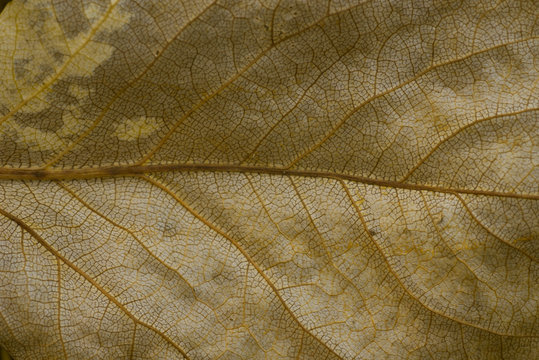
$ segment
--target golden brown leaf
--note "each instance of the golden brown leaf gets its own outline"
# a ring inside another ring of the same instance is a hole
[[[530,359],[538,354],[539,206],[539,3],[533,0],[475,1],[363,0],[359,1],[241,0],[127,1],[13,0],[0,15],[0,255],[0,344],[17,359],[467,359]]]

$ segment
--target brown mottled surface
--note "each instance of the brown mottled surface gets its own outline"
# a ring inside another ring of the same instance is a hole
[[[0,344],[17,359],[530,359],[539,352],[539,142],[539,4],[535,1],[428,1],[411,0],[123,1],[14,0],[0,15],[0,321]]]

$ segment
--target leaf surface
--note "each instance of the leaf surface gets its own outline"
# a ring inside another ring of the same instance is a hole
[[[0,221],[0,343],[17,359],[377,359],[381,358],[440,359],[530,359],[538,353],[539,247],[539,46],[538,5],[536,1],[225,1],[12,1],[0,17]]]

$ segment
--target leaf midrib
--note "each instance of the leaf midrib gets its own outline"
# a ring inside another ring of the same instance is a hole
[[[0,180],[66,180],[96,178],[135,176],[152,173],[173,172],[219,172],[242,173],[253,173],[271,175],[306,177],[315,178],[321,178],[351,181],[365,184],[391,188],[458,194],[466,194],[539,200],[539,194],[507,192],[481,189],[473,189],[438,186],[440,185],[421,184],[367,177],[344,173],[314,170],[290,169],[280,167],[235,165],[229,164],[204,164],[188,163],[185,164],[126,165],[65,169],[17,168],[0,167]]]

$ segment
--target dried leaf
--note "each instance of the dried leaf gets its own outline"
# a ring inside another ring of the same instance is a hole
[[[99,1],[13,0],[0,15],[0,228],[0,344],[17,359],[403,359],[532,359],[539,351],[539,266],[539,90],[538,1],[421,1],[417,0],[307,1],[293,0],[241,1]]]

